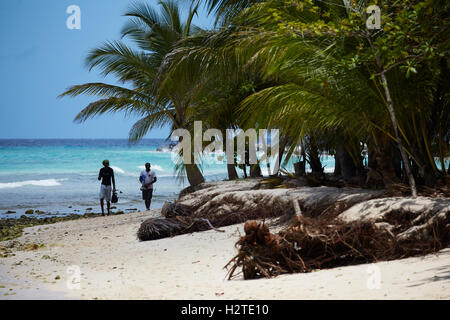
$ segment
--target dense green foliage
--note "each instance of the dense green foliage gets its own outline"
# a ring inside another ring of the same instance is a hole
[[[281,133],[280,145],[286,161],[298,147],[315,174],[321,175],[323,170],[319,157],[320,152],[334,153],[336,160],[335,176],[369,185],[375,175],[386,185],[396,182],[408,182],[415,196],[415,184],[435,185],[445,183],[449,173],[450,140],[449,74],[449,2],[440,0],[373,1],[307,0],[208,0],[192,2],[187,22],[181,23],[176,2],[161,2],[162,14],[157,14],[148,5],[136,5],[126,14],[131,19],[122,32],[138,45],[138,51],[118,42],[108,43],[87,56],[90,68],[100,67],[104,74],[114,74],[119,80],[130,85],[131,89],[103,84],[87,84],[70,88],[64,95],[95,94],[106,98],[93,103],[81,111],[76,120],[82,121],[105,112],[124,111],[143,116],[130,131],[130,140],[140,139],[152,128],[170,123],[173,129],[180,128],[192,130],[193,120],[202,120],[206,128],[278,128]],[[201,30],[190,23],[199,5],[205,5],[215,18],[216,28],[212,30]],[[368,30],[366,8],[375,3],[381,10],[381,30]],[[192,185],[202,180],[195,165],[197,179],[189,179]],[[236,177],[234,170],[229,168],[230,179]],[[367,166],[362,165],[365,154],[368,158]]]

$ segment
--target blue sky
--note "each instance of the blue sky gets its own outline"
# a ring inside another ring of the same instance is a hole
[[[0,68],[2,76],[0,78],[0,138],[127,138],[129,129],[136,119],[130,118],[126,119],[122,114],[108,115],[93,119],[81,124],[73,123],[73,119],[78,112],[90,102],[95,101],[95,97],[57,98],[68,86],[90,82],[100,82],[115,83],[114,78],[102,78],[97,70],[89,71],[84,65],[84,60],[89,50],[100,45],[107,40],[119,40],[121,28],[128,18],[122,16],[132,1],[128,0],[15,0],[0,2],[0,32],[2,40],[2,49],[0,53]],[[69,16],[65,11],[71,5],[78,5],[81,10],[81,30],[69,30],[66,26],[66,21]],[[201,11],[195,23],[205,28],[212,26],[214,18]],[[151,131],[146,138],[166,138],[169,132],[167,128]],[[156,7],[158,0],[142,0]]]

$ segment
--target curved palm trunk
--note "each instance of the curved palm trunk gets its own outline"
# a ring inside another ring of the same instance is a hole
[[[371,38],[371,34],[367,38],[370,45],[375,58],[377,64],[380,70],[381,81],[385,94],[386,98],[386,102],[389,112],[391,119],[398,148],[401,154],[403,164],[405,172],[407,176],[411,190],[412,197],[417,197],[417,192],[416,183],[410,167],[409,159],[404,149],[402,139],[399,134],[398,129],[398,125],[388,83],[385,73],[387,73],[378,55]]]
[[[409,159],[404,149],[402,140],[398,132],[398,125],[389,89],[387,80],[385,76],[384,72],[381,73],[382,82],[386,95],[386,99],[394,130],[395,136],[397,140],[397,144],[400,151],[403,162],[404,168],[409,181],[410,186],[412,195],[412,197],[417,197],[417,192],[415,180],[410,168]]]
[[[200,184],[204,182],[205,180],[200,170],[196,164],[187,164],[185,165],[186,175],[188,180],[191,186],[195,186]]]
[[[279,171],[281,167],[282,161],[284,155],[285,149],[287,145],[288,141],[284,136],[281,140],[279,147],[279,154],[277,160],[276,160],[278,165],[277,168],[278,168],[277,172],[273,172],[272,176],[278,176]],[[270,164],[268,161],[268,168],[269,176],[271,176],[270,172]]]

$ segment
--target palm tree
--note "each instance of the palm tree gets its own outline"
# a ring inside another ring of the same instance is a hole
[[[424,180],[445,174],[444,158],[448,151],[448,101],[443,80],[448,71],[445,61],[433,64],[431,69],[426,63],[421,77],[406,79],[396,67],[386,75],[391,85],[392,99],[397,107],[397,123],[393,127],[382,83],[370,77],[377,68],[373,63],[357,64],[351,69],[343,60],[357,52],[358,40],[345,38],[336,40],[315,34],[298,35],[293,38],[292,33],[279,31],[279,24],[302,21],[312,21],[318,18],[310,13],[292,9],[282,3],[274,1],[261,2],[253,0],[255,4],[233,17],[231,27],[216,30],[199,46],[188,48],[182,55],[204,63],[198,65],[206,72],[213,69],[211,65],[224,63],[221,58],[236,54],[242,66],[259,68],[265,78],[275,79],[274,85],[258,90],[240,103],[243,114],[239,117],[247,119],[248,123],[283,128],[285,135],[292,141],[299,139],[311,141],[310,136],[326,141],[334,137],[334,148],[346,159],[352,160],[360,168],[362,144],[375,144],[377,156],[369,155],[384,173],[386,184],[392,183],[393,164],[396,152],[391,147],[400,141],[393,130],[397,129],[406,143],[401,150],[408,154],[408,161],[418,168],[414,174]],[[321,8],[330,12],[331,18],[337,21],[347,14],[345,8],[320,3]],[[249,6],[249,1],[207,1],[212,8],[223,6],[225,13],[228,3]],[[273,7],[281,6],[288,20],[280,21],[272,18]],[[437,170],[434,159],[438,154],[442,165],[441,171]]]
[[[174,0],[159,1],[161,8],[160,14],[147,4],[133,4],[125,15],[130,19],[121,32],[124,37],[128,37],[136,43],[140,50],[135,50],[120,41],[107,42],[102,47],[92,50],[86,59],[86,63],[90,70],[96,67],[100,69],[104,76],[113,75],[125,86],[120,86],[101,83],[88,83],[71,87],[60,96],[77,96],[81,94],[93,95],[103,98],[90,104],[76,116],[75,121],[82,122],[95,116],[107,113],[123,112],[141,117],[129,131],[129,139],[133,142],[137,141],[146,135],[148,131],[156,127],[171,126],[171,130],[187,128],[189,124],[189,110],[192,106],[192,96],[196,92],[192,85],[192,78],[196,72],[186,73],[175,79],[169,75],[164,74],[164,57],[175,49],[179,41],[201,31],[192,21],[197,12],[198,5],[191,6],[186,22],[181,20],[179,7]],[[197,164],[184,164],[181,168],[181,173],[185,172],[190,184],[196,186],[205,180]]]

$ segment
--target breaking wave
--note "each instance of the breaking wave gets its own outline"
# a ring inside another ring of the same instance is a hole
[[[15,188],[17,188],[29,185],[36,186],[49,187],[62,185],[61,184],[60,182],[65,180],[67,179],[46,179],[44,180],[33,180],[14,182],[0,183],[0,189]]]

